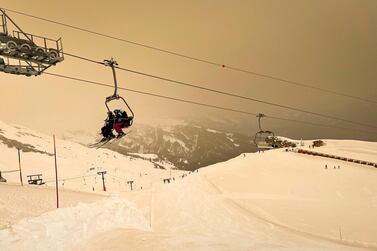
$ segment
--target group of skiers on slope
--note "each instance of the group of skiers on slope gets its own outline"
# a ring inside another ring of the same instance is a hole
[[[102,136],[106,139],[110,139],[115,138],[115,137],[120,138],[125,135],[125,134],[122,129],[131,126],[133,118],[128,116],[128,114],[124,111],[120,109],[117,109],[113,111],[115,112],[109,111],[107,114],[108,116],[105,121],[105,125],[101,128],[101,132]],[[117,136],[114,135],[113,130],[115,130],[117,134]]]

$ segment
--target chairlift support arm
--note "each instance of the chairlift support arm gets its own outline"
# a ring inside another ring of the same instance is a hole
[[[259,130],[262,131],[263,131],[261,127],[261,118],[264,117],[265,117],[265,115],[260,113],[261,114],[259,114],[256,116],[258,119]]]
[[[116,75],[115,66],[119,65],[118,64],[112,57],[110,60],[104,60],[104,65],[107,66],[111,67],[113,75],[114,85],[115,89],[114,90],[114,94],[111,96],[110,96],[106,98],[110,100],[108,101],[114,100],[112,99],[117,99],[119,97],[117,93],[118,85]]]
[[[114,92],[112,96],[110,96],[106,97],[106,99],[105,103],[106,107],[109,112],[111,111],[107,103],[113,100],[121,99],[124,102],[131,113],[133,118],[134,118],[134,113],[133,111],[124,98],[118,95],[118,85],[117,80],[116,73],[115,69],[118,64],[112,57],[110,60],[104,60],[104,61],[103,65],[111,67],[113,75],[114,83]]]
[[[6,19],[7,19],[22,33],[28,40],[34,44],[33,40],[15,23],[6,13],[5,10],[0,8],[0,10]]]

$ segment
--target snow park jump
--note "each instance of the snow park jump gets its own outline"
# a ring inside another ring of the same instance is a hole
[[[148,1],[119,1],[105,2],[84,0],[59,2],[39,0],[26,2],[8,1],[0,9],[0,251],[101,251],[148,250],[217,251],[233,250],[304,251],[377,250],[377,115],[375,60],[377,40],[373,28],[377,20],[377,5],[373,2],[352,0],[347,2],[293,1],[288,5],[259,1]]]

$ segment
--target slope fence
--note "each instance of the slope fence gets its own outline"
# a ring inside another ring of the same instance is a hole
[[[365,165],[372,166],[376,168],[377,168],[377,163],[372,162],[368,161],[361,160],[350,158],[333,155],[324,153],[321,153],[313,151],[301,149],[298,149],[296,152],[298,153],[305,154],[309,155],[322,157],[335,159],[350,162]]]

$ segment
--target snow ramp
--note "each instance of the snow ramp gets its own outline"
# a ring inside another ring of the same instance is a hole
[[[200,173],[191,175],[182,180],[167,184],[156,185],[150,193],[151,197],[143,202],[151,205],[151,231],[143,231],[132,229],[116,229],[94,237],[76,251],[92,251],[109,250],[113,251],[136,250],[145,251],[149,250],[158,251],[174,250],[187,251],[221,251],[228,250],[237,251],[260,250],[267,251],[278,250],[301,251],[314,251],[327,250],[338,251],[351,250],[365,250],[361,248],[347,246],[302,234],[292,232],[260,219],[229,202],[229,198],[219,191]]]
[[[76,246],[96,235],[108,231],[119,228],[135,229],[142,230],[148,230],[149,223],[144,217],[143,213],[134,206],[134,204],[120,197],[112,197],[88,204],[81,203],[74,207],[59,209],[45,213],[37,217],[24,219],[9,228],[0,231],[1,251],[33,251],[54,250],[58,251],[62,250],[72,250]]]

